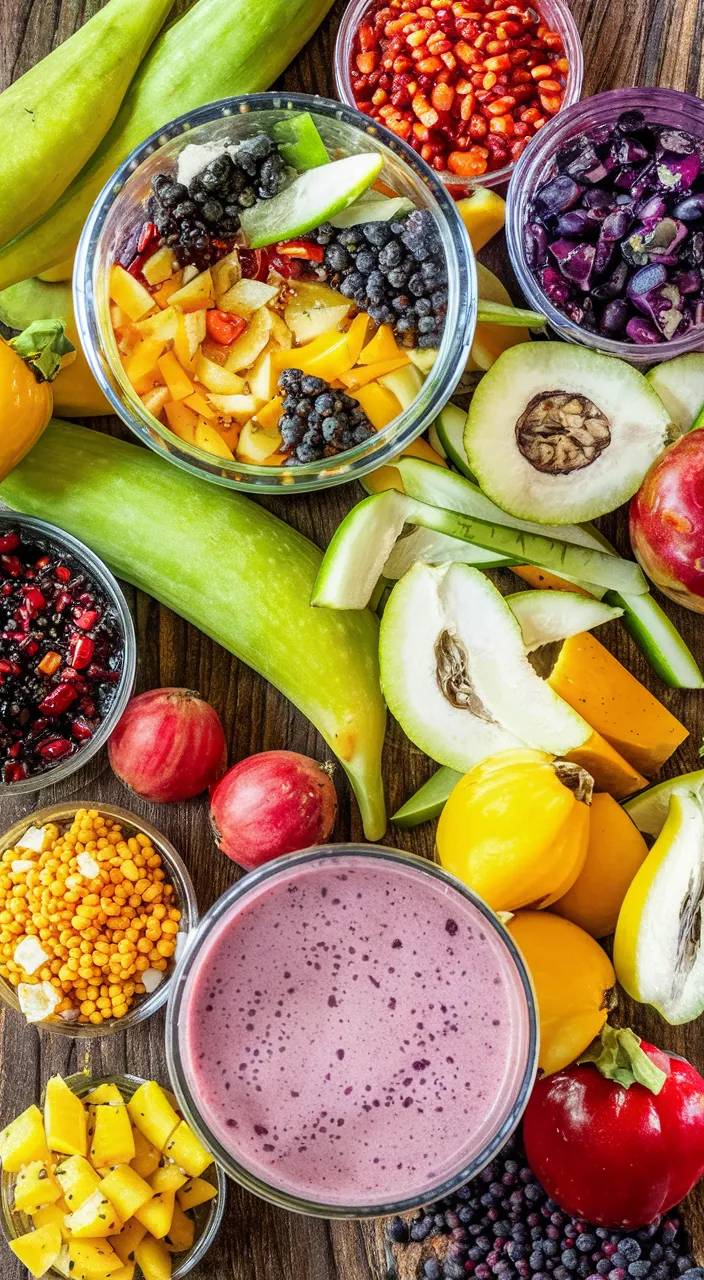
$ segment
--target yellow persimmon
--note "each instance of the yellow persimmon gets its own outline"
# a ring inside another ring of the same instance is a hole
[[[555,912],[576,924],[596,938],[603,938],[615,930],[622,903],[633,879],[648,855],[648,849],[643,837],[629,816],[612,796],[604,793],[593,796],[590,814],[590,831],[586,862],[576,881],[563,897],[552,906]]]
[[[496,911],[511,911],[528,906],[543,908],[562,897],[578,876],[586,859],[592,780],[587,772],[574,764],[557,761],[545,753],[526,749],[503,752],[480,763],[456,784],[440,817],[437,834],[437,849],[441,865],[470,887]]]
[[[64,323],[58,319],[35,322],[9,341],[0,337],[0,479],[4,478],[28,452],[44,430],[52,415],[53,401],[51,382],[69,359],[75,359],[75,347],[66,339]]]

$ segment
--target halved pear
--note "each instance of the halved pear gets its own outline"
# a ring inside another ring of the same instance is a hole
[[[672,794],[667,818],[658,839],[632,882],[621,908],[614,941],[614,964],[619,981],[632,998],[655,1007],[670,1024],[677,1025],[691,1021],[704,1011],[704,941],[701,916],[704,899],[704,797],[701,792],[683,791]]]
[[[561,756],[585,743],[592,729],[538,677],[525,655],[520,627],[500,593],[480,571],[462,563],[435,568],[417,563],[392,590],[381,621],[380,644],[380,675],[388,706],[410,739],[436,761],[464,773],[497,751],[526,746]]]

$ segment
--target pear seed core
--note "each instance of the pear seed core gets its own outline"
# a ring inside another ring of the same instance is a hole
[[[608,418],[592,401],[582,394],[557,390],[540,393],[531,399],[516,425],[516,438],[519,452],[537,471],[562,476],[591,465],[611,443],[611,430]]]

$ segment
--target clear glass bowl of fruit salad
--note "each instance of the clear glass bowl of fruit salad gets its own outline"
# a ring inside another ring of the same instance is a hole
[[[303,491],[353,480],[401,453],[432,421],[452,392],[466,364],[476,319],[476,270],[467,235],[439,177],[404,142],[353,109],[318,97],[269,93],[221,100],[179,118],[137,148],[102,192],[86,224],[76,257],[75,302],[81,336],[91,367],[116,412],[143,442],[185,469],[228,487],[276,492],[287,486]]]

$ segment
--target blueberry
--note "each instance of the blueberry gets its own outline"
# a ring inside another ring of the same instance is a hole
[[[411,300],[407,294],[401,294],[392,299],[392,306],[399,314],[407,310],[411,304]]]
[[[421,335],[426,334],[433,333],[435,329],[435,319],[431,316],[421,318],[418,324],[418,330]]]
[[[398,1216],[391,1219],[387,1229],[390,1239],[396,1243],[406,1243],[408,1239],[408,1225]]]
[[[246,208],[252,207],[257,202],[257,196],[254,187],[250,186],[246,186],[238,195],[238,203],[241,207]]]
[[[440,1280],[441,1274],[441,1268],[436,1258],[430,1258],[424,1263],[423,1270],[423,1274],[424,1280]]]
[[[353,299],[360,290],[364,293],[365,285],[364,277],[354,269],[345,277],[340,286],[340,292],[345,296]]]
[[[361,227],[350,227],[340,231],[338,235],[338,239],[340,243],[349,249],[356,249],[360,243],[361,235]]]
[[[596,1237],[588,1232],[583,1232],[577,1236],[576,1243],[576,1248],[583,1253],[588,1253],[594,1250],[596,1247],[597,1242]]]
[[[420,272],[415,272],[408,280],[408,290],[417,297],[422,296],[425,292],[427,286],[425,280]]]
[[[376,247],[381,248],[387,244],[391,238],[393,234],[387,222],[371,222],[363,225],[362,229],[365,238],[368,242]]]
[[[335,400],[334,396],[331,392],[327,391],[317,396],[315,403],[315,408],[317,412],[324,416],[329,414],[333,411]]]
[[[304,375],[301,381],[301,389],[304,395],[318,395],[326,391],[326,385],[322,378],[312,375]]]
[[[218,200],[211,198],[204,203],[201,208],[202,217],[207,221],[216,224],[222,219],[224,212],[224,207]],[[186,206],[179,206],[180,209]],[[195,212],[195,206],[193,208]]]
[[[165,175],[158,175],[154,183],[154,189],[158,197],[161,204],[166,208],[174,208],[185,200],[189,199],[189,193],[187,188],[183,184],[172,182],[166,177],[166,181],[160,182],[160,179],[165,178]]]
[[[340,423],[338,418],[334,417],[326,417],[322,423],[322,433],[324,440],[329,444],[340,430]]]
[[[353,433],[353,437],[355,444],[362,443],[370,437],[372,433],[371,429],[366,424],[360,424],[355,429]]]
[[[387,279],[389,285],[393,288],[403,288],[406,283],[408,274],[404,267],[396,267],[388,273]]]
[[[398,265],[402,261],[403,255],[401,247],[395,239],[384,246],[379,253],[379,267],[382,271],[387,272]]]
[[[427,316],[431,313],[432,307],[430,300],[424,297],[417,298],[414,308],[416,315],[420,317]]]
[[[370,302],[378,304],[384,301],[386,289],[386,282],[381,272],[377,268],[368,275],[366,286],[367,297],[369,298]]]
[[[334,238],[336,233],[329,221],[320,225],[313,233],[315,240],[322,245],[328,245]]]
[[[637,1261],[641,1256],[642,1251],[639,1242],[631,1237],[626,1237],[619,1242],[618,1251],[622,1258],[628,1263]]]
[[[646,1258],[629,1263],[628,1268],[628,1275],[635,1278],[635,1280],[639,1280],[648,1275],[651,1269],[651,1263]]]
[[[300,438],[302,429],[302,425],[300,419],[288,416],[284,416],[279,419],[278,426],[284,445],[288,448],[295,444]]]
[[[356,259],[356,268],[364,275],[369,275],[377,267],[377,260],[374,254],[368,249],[363,249],[358,252]]]

